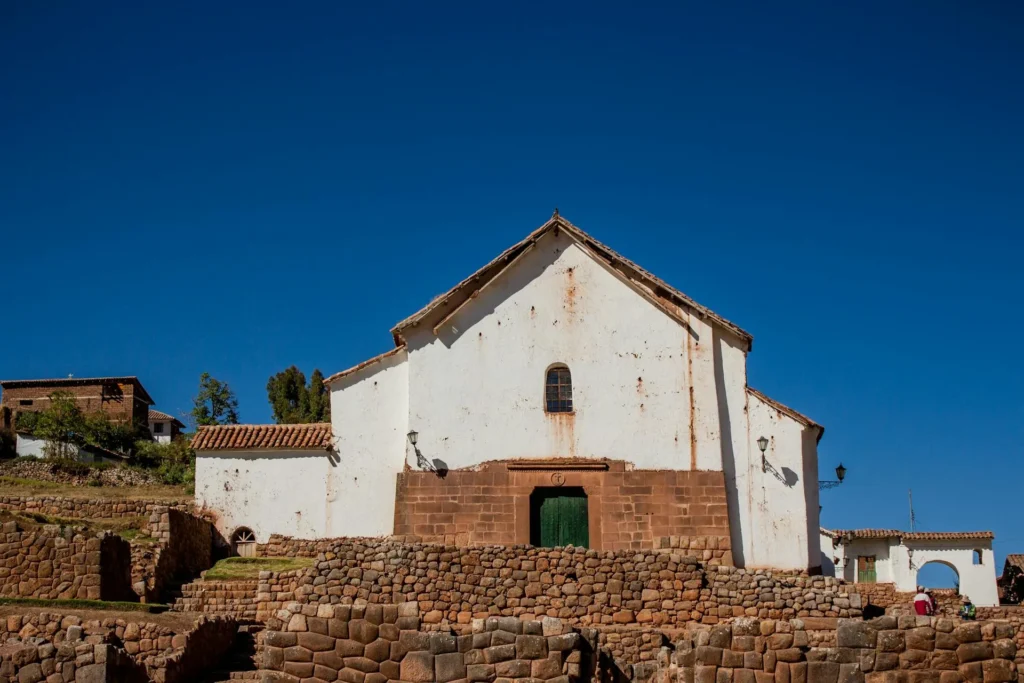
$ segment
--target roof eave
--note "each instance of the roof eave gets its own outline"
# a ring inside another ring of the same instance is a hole
[[[663,295],[673,303],[704,319],[710,320],[739,338],[746,346],[747,352],[752,349],[753,336],[738,326],[703,306],[589,235],[556,213],[554,216],[519,242],[505,250],[497,257],[420,310],[395,325],[391,330],[396,346],[404,345],[406,341],[404,331],[420,323],[440,307],[445,305],[471,285],[476,284],[478,288],[500,273],[502,261],[511,261],[548,231],[565,230],[574,240],[596,252],[612,267],[626,271],[625,276],[636,279]],[[490,269],[495,269],[495,273],[487,273]]]

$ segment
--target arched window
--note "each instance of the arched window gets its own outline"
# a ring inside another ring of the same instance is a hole
[[[569,413],[573,412],[571,375],[568,367],[564,365],[555,365],[548,369],[546,378],[545,391],[545,402],[547,413]]]

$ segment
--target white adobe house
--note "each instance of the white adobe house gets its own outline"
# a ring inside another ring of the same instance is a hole
[[[88,444],[74,445],[69,446],[73,449],[74,459],[80,462],[89,463],[100,463],[123,464],[127,458],[123,455],[98,446]],[[26,432],[16,432],[16,452],[19,457],[33,457],[45,460],[47,443],[45,439],[35,436]]]
[[[958,575],[960,595],[968,595],[976,606],[993,606],[999,604],[994,555],[992,549],[994,535],[990,532],[906,532],[884,529],[830,530],[822,528],[820,532],[823,573],[857,583],[892,583],[897,591],[912,593],[919,584],[917,572],[928,563],[938,563],[950,567]]]
[[[148,426],[154,440],[159,443],[169,443],[181,433],[185,426],[181,421],[168,414],[153,409],[149,409],[148,414]]]
[[[549,221],[392,330],[395,348],[326,379],[331,392],[332,425],[200,427],[196,439],[196,501],[217,514],[222,534],[265,542],[272,532],[304,538],[401,535],[440,537],[462,544],[502,543],[571,544],[607,549],[650,547],[668,535],[697,539],[694,547],[728,549],[727,559],[739,566],[813,569],[820,566],[817,445],[824,428],[747,385],[747,356],[753,344],[751,335],[589,236],[556,213]],[[543,525],[557,509],[561,526]]]

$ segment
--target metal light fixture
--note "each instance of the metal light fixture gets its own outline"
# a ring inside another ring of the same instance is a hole
[[[418,437],[418,432],[414,430],[410,430],[407,435],[409,441],[414,447],[417,443]]]
[[[767,468],[767,465],[765,453],[768,445],[768,439],[762,435],[758,438],[757,443],[762,455],[762,472],[766,472]]]
[[[827,481],[819,481],[819,490],[831,489],[843,483],[847,470],[841,463],[835,469],[837,480]]]

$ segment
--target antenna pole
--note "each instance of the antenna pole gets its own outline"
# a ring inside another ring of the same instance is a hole
[[[908,489],[909,510],[910,514],[910,531],[912,532],[916,531],[916,520],[914,511],[913,507],[912,490]]]

